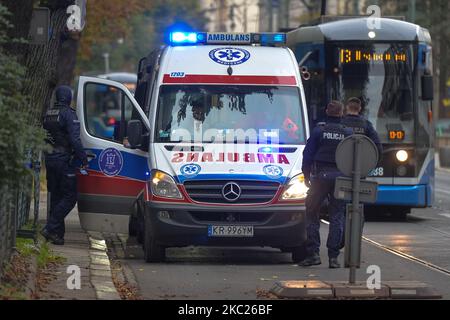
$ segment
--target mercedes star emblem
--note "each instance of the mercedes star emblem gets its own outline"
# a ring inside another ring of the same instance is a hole
[[[222,194],[224,198],[225,199],[230,202],[234,202],[234,201],[238,200],[241,194],[241,189],[239,185],[237,183],[233,182],[228,182],[230,183],[225,184],[222,189]]]

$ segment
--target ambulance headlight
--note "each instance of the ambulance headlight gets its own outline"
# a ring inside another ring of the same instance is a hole
[[[301,200],[305,199],[307,194],[308,188],[305,183],[304,175],[303,174],[299,174],[291,179],[285,188],[282,194],[280,199],[283,200]]]
[[[168,198],[172,198],[181,199],[183,198],[173,178],[169,175],[161,171],[155,170],[152,171],[150,183],[152,193],[156,196]]]

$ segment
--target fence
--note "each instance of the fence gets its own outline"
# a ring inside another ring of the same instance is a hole
[[[7,185],[0,186],[0,276],[4,263],[9,259],[12,249],[15,245],[17,232],[29,221],[30,205],[32,197],[33,175],[28,175],[19,179],[17,186],[14,187]]]

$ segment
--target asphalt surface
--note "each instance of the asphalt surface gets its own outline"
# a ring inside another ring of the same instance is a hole
[[[321,250],[322,265],[308,268],[301,268],[291,262],[290,255],[271,248],[206,248],[202,247],[172,248],[167,251],[168,260],[164,263],[146,264],[143,260],[143,252],[137,247],[130,249],[132,257],[122,261],[128,265],[135,275],[142,297],[148,299],[247,299],[266,298],[265,292],[271,288],[277,280],[323,280],[348,281],[348,269],[329,269],[325,246]],[[414,280],[424,282],[433,287],[446,299],[450,299],[450,208],[450,171],[438,171],[436,175],[436,208],[424,209],[415,209],[406,221],[398,222],[386,217],[379,217],[365,223],[364,235],[370,242],[364,241],[362,248],[362,266],[357,272],[357,280],[366,281],[367,277],[366,270],[368,265],[378,265],[381,270],[381,281],[398,280]],[[329,226],[323,222],[321,227],[322,243],[324,245]],[[386,248],[396,251],[401,254],[386,250]],[[342,263],[343,253],[340,257]]]

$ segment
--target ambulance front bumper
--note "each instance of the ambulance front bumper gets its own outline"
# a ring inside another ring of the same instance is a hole
[[[301,205],[232,206],[205,206],[193,204],[174,204],[151,202],[147,202],[147,212],[152,225],[152,233],[159,244],[166,247],[175,246],[201,245],[210,246],[260,246],[283,247],[293,247],[302,245],[306,240],[306,229],[305,206]],[[216,226],[249,226],[253,228],[253,236],[212,236],[210,230]]]

